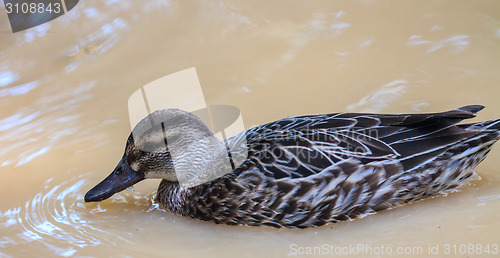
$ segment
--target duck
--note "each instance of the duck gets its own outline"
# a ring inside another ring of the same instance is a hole
[[[490,151],[493,145],[500,137],[500,119],[474,123],[459,123],[474,116],[485,106],[469,105],[448,111],[436,113],[404,114],[342,113],[307,115],[285,118],[249,129],[226,139],[218,139],[199,117],[190,112],[177,109],[166,109],[153,112],[137,124],[128,138],[123,156],[111,174],[87,192],[84,198],[85,203],[101,201],[145,179],[162,179],[158,187],[155,198],[162,208],[179,215],[219,224],[295,228],[306,228],[359,218],[382,211],[454,191],[478,177],[474,170]],[[229,146],[242,147],[232,152],[233,160],[227,165]],[[238,156],[240,161],[234,162]]]

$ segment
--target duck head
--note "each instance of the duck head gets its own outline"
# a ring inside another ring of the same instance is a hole
[[[227,153],[224,143],[216,137],[200,118],[189,112],[176,109],[166,109],[153,112],[137,124],[128,138],[124,154],[118,164],[110,175],[86,193],[84,198],[85,202],[102,201],[142,180],[150,178],[161,179],[176,182],[187,179],[197,178],[213,164],[213,160]]]

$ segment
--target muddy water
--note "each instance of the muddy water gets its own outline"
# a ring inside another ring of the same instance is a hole
[[[500,170],[500,151],[494,150],[477,170],[482,179],[454,193],[354,221],[305,230],[295,230],[220,226],[188,219],[159,210],[152,200],[158,181],[140,182],[133,192],[121,192],[105,202],[86,204],[82,201],[84,193],[108,174],[122,155],[125,140],[130,131],[127,107],[128,97],[142,86],[160,77],[191,67],[197,68],[207,103],[234,105],[241,109],[246,128],[287,116],[345,111],[354,112],[429,112],[450,109],[467,104],[483,104],[487,106],[477,120],[500,118],[499,87],[500,69],[500,4],[496,1],[414,1],[298,2],[290,1],[220,1],[216,2],[146,1],[82,1],[66,15],[38,27],[14,34],[10,30],[5,12],[0,9],[0,256],[43,255],[124,256],[256,256],[286,256],[312,253],[327,256],[343,254],[354,256],[391,254],[423,256],[436,251],[440,254],[476,256],[494,252],[500,241]]]

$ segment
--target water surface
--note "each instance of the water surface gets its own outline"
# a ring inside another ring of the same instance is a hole
[[[222,226],[188,219],[159,210],[152,200],[158,181],[140,182],[133,192],[124,191],[103,202],[84,204],[84,193],[111,172],[122,155],[126,138],[130,132],[127,105],[128,97],[142,86],[160,77],[191,67],[197,68],[207,103],[237,106],[241,111],[247,128],[288,116],[337,112],[368,112],[397,113],[442,111],[469,104],[482,104],[488,106],[475,121],[500,118],[500,61],[500,3],[496,1],[272,1],[110,1],[82,1],[66,15],[33,29],[13,34],[10,30],[5,12],[0,10],[0,206],[0,256],[60,255],[139,257],[152,255],[177,257],[224,256],[290,256],[314,251],[316,255],[334,256],[338,250],[353,257],[398,250],[418,256],[426,255],[436,246],[441,256],[451,246],[450,256],[477,256],[478,251],[464,251],[463,246],[485,247],[500,243],[500,152],[495,148],[477,171],[482,178],[454,193],[349,222],[302,230]],[[344,248],[356,246],[356,254]]]

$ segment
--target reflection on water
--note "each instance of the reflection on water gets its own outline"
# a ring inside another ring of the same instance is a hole
[[[0,87],[3,87],[8,85],[14,82],[19,79],[19,75],[16,74],[10,71],[7,71],[0,73]]]
[[[20,207],[12,208],[0,214],[0,222],[5,227],[11,230],[16,229],[19,233],[14,236],[4,236],[1,243],[0,247],[7,247],[11,245],[16,245],[20,246],[29,245],[34,241],[41,243],[57,254],[64,256],[70,256],[76,252],[75,247],[81,247],[96,245],[103,243],[110,243],[105,237],[110,234],[94,227],[82,218],[82,215],[88,214],[88,210],[82,202],[83,197],[80,192],[85,191],[82,188],[85,182],[82,174],[77,182],[64,182],[51,188],[49,187],[51,180],[47,180],[45,188],[47,191],[36,194],[32,200],[26,201],[25,205]],[[52,244],[56,238],[67,243],[67,247],[61,248],[56,245]]]
[[[79,61],[84,57],[91,54],[95,57],[106,52],[112,47],[119,42],[121,38],[120,35],[123,34],[123,30],[127,29],[127,23],[121,18],[115,18],[112,22],[105,24],[99,29],[95,31],[88,34],[87,38],[80,39],[78,45],[71,46],[66,52],[68,56],[72,57],[74,61],[65,67],[65,72],[71,72],[78,67]]]
[[[402,96],[406,91],[408,82],[405,80],[396,80],[391,82],[384,85],[378,89],[377,89],[375,93],[368,95],[364,97],[357,103],[347,106],[346,110],[349,112],[353,112],[368,113],[368,112],[377,113],[382,112],[390,104],[394,102],[397,98]]]
[[[0,97],[4,97],[20,95],[25,94],[32,90],[38,86],[38,83],[36,82],[31,82],[24,84],[15,86],[8,88],[0,90]]]
[[[420,1],[388,4],[384,1],[315,2],[201,1],[197,2],[109,0],[105,1],[82,1],[71,11],[57,19],[32,29],[12,34],[7,23],[0,23],[0,158],[0,256],[50,255],[127,256],[205,256],[219,254],[223,256],[286,256],[290,254],[290,245],[311,246],[326,244],[345,246],[358,243],[392,247],[414,245],[425,246],[449,243],[498,243],[500,199],[499,152],[495,149],[477,171],[483,178],[462,191],[351,222],[304,230],[280,230],[265,228],[228,227],[186,219],[160,210],[152,198],[158,182],[141,182],[134,192],[122,192],[101,203],[84,204],[82,195],[112,170],[122,153],[130,128],[127,111],[127,101],[131,94],[147,83],[171,73],[196,66],[208,105],[237,105],[247,125],[255,125],[294,115],[343,111],[396,113],[444,111],[468,104],[485,104],[488,108],[480,113],[478,121],[500,117],[498,97],[500,35],[499,2],[466,3],[449,1],[426,3]],[[0,10],[0,19],[7,21],[6,13]]]
[[[59,144],[63,141],[71,141],[70,137],[74,137],[77,130],[82,127],[80,117],[74,110],[78,108],[79,103],[89,99],[92,96],[87,92],[92,89],[93,84],[89,84],[67,90],[52,96],[43,96],[30,105],[23,108],[24,112],[15,114],[0,120],[0,131],[5,132],[0,136],[0,140],[5,143],[0,151],[0,156],[3,165],[14,163],[18,166],[25,164],[34,158],[45,153],[55,145]],[[31,109],[35,113],[26,113]],[[15,89],[15,86],[7,90]],[[33,146],[33,142],[38,143]]]
[[[470,37],[467,35],[456,35],[446,39],[434,41],[430,40],[423,40],[421,35],[414,35],[410,37],[410,38],[407,44],[409,46],[415,46],[422,45],[430,47],[425,52],[429,53],[433,52],[445,47],[449,47],[451,53],[458,54],[466,50],[466,48],[469,43]]]
[[[130,243],[131,234],[127,232],[109,232],[105,229],[93,226],[100,225],[107,219],[117,218],[106,214],[107,210],[99,204],[90,206],[85,204],[83,200],[83,195],[92,183],[88,181],[89,174],[84,174],[54,186],[53,177],[44,183],[43,191],[38,193],[30,200],[26,201],[24,205],[0,212],[0,225],[12,232],[18,233],[1,236],[0,247],[5,248],[13,247],[22,248],[41,245],[46,247],[57,255],[70,256],[76,253],[82,248],[100,245],[107,245],[116,246],[117,242]],[[139,194],[138,196],[133,196],[134,201],[129,204],[141,206],[149,204],[149,211],[157,209],[157,204],[151,205],[150,197]],[[128,203],[130,198],[126,198],[122,195],[113,196],[113,203]],[[104,215],[89,217],[89,214],[100,214]],[[65,242],[64,247],[59,246],[59,242]]]

